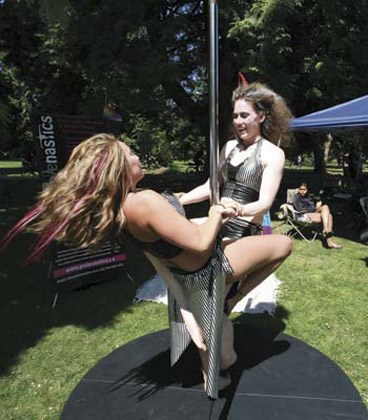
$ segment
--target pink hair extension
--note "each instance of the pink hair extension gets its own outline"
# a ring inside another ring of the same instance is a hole
[[[243,73],[240,70],[238,73],[238,86],[243,85],[243,86],[247,86],[249,84]]]
[[[45,250],[50,244],[65,227],[70,221],[73,213],[81,208],[83,203],[88,195],[86,192],[83,197],[79,199],[70,212],[68,217],[63,220],[59,225],[52,225],[47,228],[42,234],[36,242],[33,252],[29,255],[24,264],[25,266],[31,262],[39,261],[42,255]]]
[[[4,250],[14,238],[16,236],[31,222],[35,219],[42,213],[44,209],[41,205],[36,205],[27,213],[9,230],[3,239],[0,243],[0,251]]]
[[[89,188],[87,190],[84,195],[84,197],[91,194],[95,189],[97,185],[99,179],[103,170],[106,166],[107,161],[109,153],[109,150],[105,147],[100,157],[95,162],[92,167],[91,172],[91,173],[93,177],[93,181]]]
[[[34,262],[39,261],[44,251],[56,237],[69,221],[69,218],[65,219],[58,227],[51,226],[43,232],[39,239],[36,242],[34,249],[25,261],[24,265],[28,265],[30,262]]]
[[[96,188],[98,181],[101,176],[103,170],[106,166],[109,154],[109,150],[106,146],[100,156],[94,163],[91,169],[90,175],[92,179],[92,182],[83,195],[75,204],[66,218],[58,224],[50,225],[41,235],[36,242],[33,250],[24,263],[26,265],[31,262],[38,261],[42,255],[44,251],[72,219],[72,215],[81,208],[86,198],[92,194]],[[11,229],[0,243],[0,251],[4,249],[13,239],[15,236],[42,213],[44,209],[41,205],[37,205],[30,211]]]

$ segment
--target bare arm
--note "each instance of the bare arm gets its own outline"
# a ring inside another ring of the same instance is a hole
[[[210,189],[210,182],[208,178],[207,181],[203,184],[180,196],[179,199],[181,204],[184,205],[196,203],[204,201],[209,199],[211,194]],[[231,149],[234,145],[234,141],[229,141],[231,142],[226,143],[220,152],[219,161],[218,173],[220,174],[220,183],[222,180],[221,173],[225,163],[226,157]]]
[[[150,241],[160,238],[165,240],[187,251],[197,253],[203,253],[209,251],[213,246],[219,229],[223,221],[229,216],[234,215],[235,211],[218,206],[212,206],[209,212],[208,219],[201,225],[196,225],[180,215],[162,196],[152,191],[147,190],[135,194],[129,199],[129,203],[123,207],[126,212],[129,227],[135,226],[142,237],[140,239]]]
[[[209,199],[210,195],[210,191],[209,178],[205,183],[201,185],[182,195],[179,199],[181,204],[184,205],[196,203],[204,201]]]

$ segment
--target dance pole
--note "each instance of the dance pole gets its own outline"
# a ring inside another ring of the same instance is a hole
[[[219,180],[218,173],[219,151],[219,131],[218,126],[219,104],[219,76],[218,29],[218,7],[217,0],[209,0],[209,13],[210,35],[210,178],[211,200],[211,204],[217,204],[219,201]]]

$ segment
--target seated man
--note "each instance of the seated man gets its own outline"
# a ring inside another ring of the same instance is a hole
[[[298,192],[295,197],[293,205],[296,211],[300,213],[297,218],[297,220],[307,222],[322,223],[323,227],[323,244],[326,248],[333,249],[341,249],[342,246],[333,242],[332,238],[333,234],[333,219],[328,205],[323,205],[321,201],[315,202],[312,197],[309,197],[307,183],[301,183]]]

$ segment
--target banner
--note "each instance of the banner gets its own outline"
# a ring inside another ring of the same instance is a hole
[[[39,172],[43,182],[49,181],[66,163],[74,147],[84,140],[98,133],[110,133],[115,135],[119,134],[121,124],[115,121],[100,119],[90,119],[81,117],[57,115],[44,113],[37,116],[34,121],[35,131],[36,159]]]
[[[37,116],[34,122],[37,164],[42,181],[47,182],[65,165],[74,147],[84,140],[96,134],[104,132],[119,135],[120,126],[117,122],[100,119],[92,119],[70,116],[54,115],[45,113]],[[120,246],[113,247],[109,241],[97,252],[92,253],[88,250],[67,247],[61,244],[55,243],[53,247],[52,257],[47,276],[55,281],[59,287],[68,289],[80,287],[100,281],[109,279],[123,274],[123,268],[127,257]]]
[[[104,244],[98,252],[91,253],[88,249],[82,249],[72,248],[59,244],[55,244],[54,248],[53,259],[49,277],[55,280],[60,289],[68,289],[75,288],[98,282],[102,280],[110,279],[117,276],[122,275],[127,256],[118,245],[113,248],[109,242]]]

